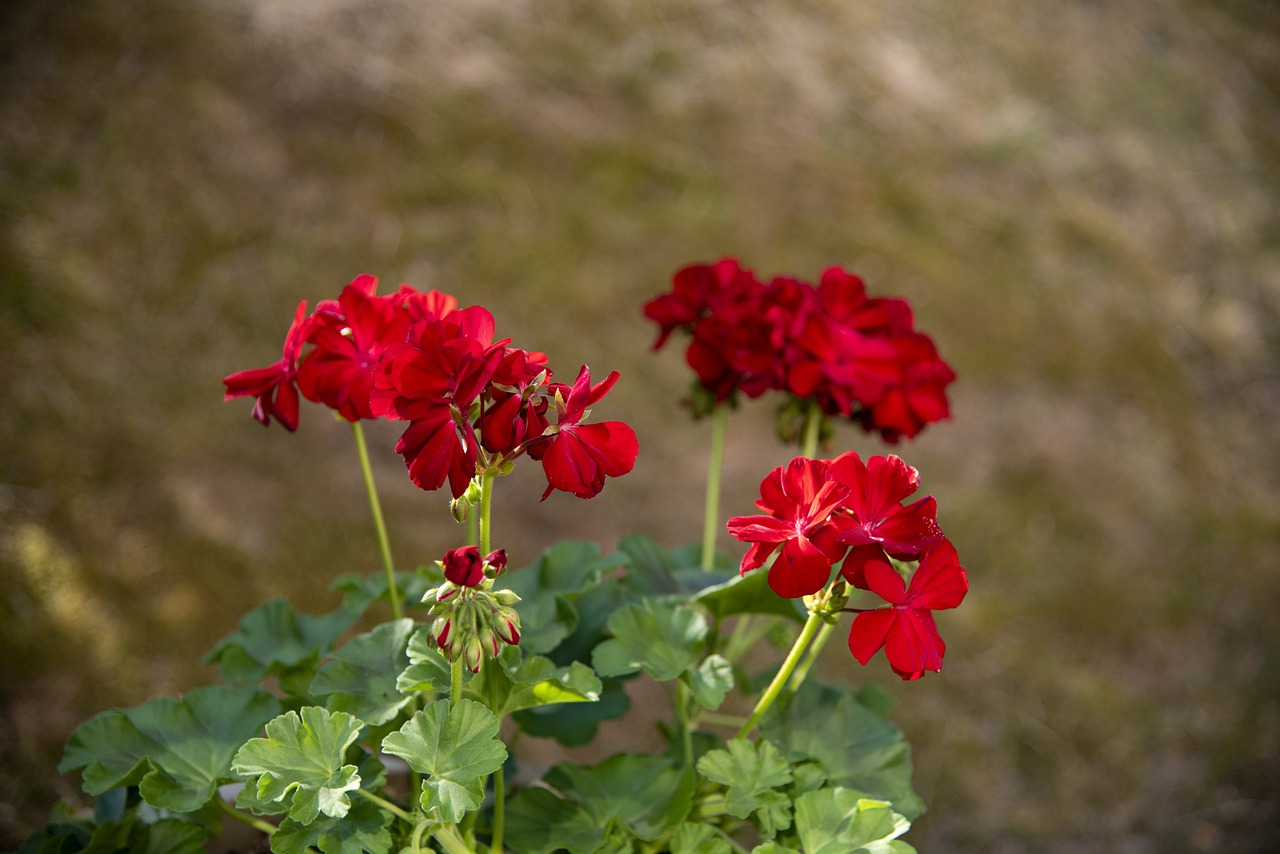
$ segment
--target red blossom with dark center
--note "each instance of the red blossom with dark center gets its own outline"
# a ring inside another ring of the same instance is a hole
[[[606,476],[615,477],[631,472],[638,452],[638,441],[632,428],[623,422],[611,421],[592,424],[581,424],[588,408],[603,398],[617,381],[619,374],[614,370],[599,384],[592,386],[588,367],[583,365],[573,387],[567,388],[562,384],[553,384],[559,418],[557,424],[548,429],[548,434],[530,444],[528,450],[530,456],[541,461],[549,485],[543,495],[544,500],[556,489],[572,493],[581,498],[592,498],[602,490]]]
[[[833,477],[850,488],[841,509],[852,516],[842,529],[839,541],[856,549],[842,565],[842,573],[852,585],[862,587],[863,568],[868,560],[877,556],[875,550],[861,547],[875,547],[880,558],[887,554],[902,560],[916,559],[931,545],[943,540],[943,534],[936,520],[936,500],[929,496],[904,507],[902,500],[915,493],[919,486],[919,472],[895,455],[870,457],[865,464],[855,452],[848,452],[832,461]]]
[[[226,387],[224,399],[228,401],[243,396],[252,396],[256,398],[252,413],[253,417],[266,427],[273,417],[288,431],[296,431],[299,419],[299,399],[296,385],[297,359],[311,327],[311,321],[306,312],[307,303],[303,300],[297,307],[293,321],[286,334],[281,361],[267,367],[238,372],[227,376],[223,381]]]
[[[938,632],[932,611],[958,607],[968,591],[967,574],[959,564],[956,550],[944,539],[925,552],[908,586],[887,561],[874,560],[865,564],[865,588],[883,598],[891,607],[865,611],[855,616],[849,637],[849,647],[856,660],[865,665],[882,646],[891,667],[904,680],[918,679],[927,669],[936,672],[941,669],[945,646]]]
[[[781,551],[769,570],[768,581],[772,589],[782,597],[793,598],[814,593],[823,588],[830,578],[832,565],[848,550],[839,540],[845,521],[835,512],[849,492],[849,487],[834,480],[831,462],[797,457],[785,467],[775,468],[761,483],[761,498],[755,503],[766,515],[732,517],[727,523],[729,533],[739,540],[753,544],[741,561],[740,570],[742,574],[759,567],[781,546]]]
[[[377,279],[371,276],[361,276],[345,288],[338,300],[337,310],[318,311],[308,340],[316,346],[298,368],[298,386],[303,395],[310,400],[328,405],[348,421],[374,418],[370,403],[374,371],[389,351],[404,345],[410,322],[409,314],[396,299],[373,297]]]

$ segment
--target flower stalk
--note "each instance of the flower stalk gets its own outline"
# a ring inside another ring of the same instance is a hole
[[[796,667],[805,649],[818,630],[823,621],[819,614],[811,613],[786,658],[783,662],[774,678],[760,697],[747,720],[736,733],[735,738],[746,738],[755,727],[777,698]]]
[[[712,409],[712,434],[704,510],[704,529],[700,567],[705,570],[713,568],[714,564],[716,536],[719,528],[719,506],[728,406],[721,404]]]
[[[361,423],[353,420],[352,427],[368,496],[381,556],[387,579],[389,597],[393,619],[401,619],[403,615],[387,531],[378,496]]]

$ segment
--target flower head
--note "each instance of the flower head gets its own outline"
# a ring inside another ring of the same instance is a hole
[[[849,487],[834,480],[831,462],[797,457],[786,466],[774,469],[761,483],[761,499],[755,503],[766,515],[732,517],[728,522],[728,532],[741,541],[753,543],[739,565],[742,574],[759,567],[781,546],[781,552],[769,571],[768,580],[772,589],[781,596],[791,598],[812,594],[823,588],[830,578],[832,566],[848,549],[839,539],[846,522],[835,512],[849,493]]]
[[[908,585],[887,561],[871,560],[864,565],[862,588],[875,593],[888,602],[890,607],[864,611],[855,616],[849,637],[849,647],[856,660],[865,665],[882,646],[891,667],[904,680],[918,679],[926,670],[937,671],[941,669],[945,646],[937,630],[932,611],[956,608],[968,592],[967,574],[959,564],[956,550],[944,540],[925,551]]]
[[[541,461],[548,484],[543,499],[557,489],[572,493],[581,498],[592,498],[602,490],[606,476],[615,477],[631,472],[638,452],[638,441],[632,428],[623,422],[611,421],[592,424],[582,424],[589,407],[604,397],[617,381],[619,374],[614,370],[600,383],[592,386],[588,367],[584,365],[571,388],[555,384],[555,407],[559,417],[555,425],[547,429],[544,436],[530,445],[529,452],[532,457]]]

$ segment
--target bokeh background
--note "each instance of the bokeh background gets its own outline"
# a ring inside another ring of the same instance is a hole
[[[561,536],[612,542],[635,529],[670,545],[697,539],[708,426],[691,422],[679,403],[689,376],[677,351],[655,354],[639,308],[685,263],[735,254],[760,274],[815,277],[831,263],[861,271],[875,294],[906,296],[957,372],[952,419],[895,450],[919,468],[973,582],[968,601],[940,619],[949,647],[944,673],[901,685],[880,659],[864,670],[835,642],[821,664],[826,676],[884,683],[915,752],[918,788],[930,807],[911,835],[922,851],[1268,851],[1280,841],[1280,204],[1280,8],[1266,0],[994,0],[990,2],[595,0],[29,0],[5,5],[0,34],[0,848],[10,848],[78,785],[53,772],[66,734],[90,713],[213,681],[201,657],[250,607],[275,594],[314,614],[338,604],[327,584],[340,572],[378,569],[349,430],[310,407],[296,436],[251,422],[247,402],[222,403],[222,376],[275,361],[296,302],[330,297],[359,272],[448,291],[493,310],[501,332],[571,376],[581,362],[624,377],[596,416],[630,420],[642,439],[638,469],[589,503],[560,493],[541,504],[538,472],[514,475],[497,492],[497,536],[519,565]],[[391,449],[397,431],[375,426],[371,438],[400,566],[433,559],[458,541],[441,497],[413,489]],[[792,454],[771,437],[769,407],[747,404],[731,421],[725,513],[749,512],[760,477]],[[875,439],[842,426],[829,450],[885,451]]]

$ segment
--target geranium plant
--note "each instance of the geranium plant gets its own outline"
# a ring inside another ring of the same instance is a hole
[[[901,837],[924,806],[911,788],[909,752],[877,689],[818,683],[811,666],[847,612],[851,658],[867,665],[883,647],[889,667],[907,681],[940,669],[945,649],[933,613],[958,606],[968,590],[965,571],[938,523],[934,499],[917,497],[918,472],[897,456],[818,455],[832,419],[846,419],[894,444],[949,414],[945,388],[955,378],[902,299],[869,297],[859,277],[833,267],[814,285],[792,277],[763,282],[733,259],[678,270],[671,290],[643,307],[659,328],[656,347],[687,333],[692,412],[713,422],[703,542],[670,549],[639,533],[626,536],[612,555],[590,542],[557,542],[528,567],[510,568],[491,514],[494,485],[525,459],[541,465],[547,484],[542,500],[559,490],[587,500],[633,469],[640,448],[627,423],[593,417],[619,375],[594,382],[587,366],[562,383],[542,355],[499,337],[492,313],[446,294],[407,287],[379,296],[376,279],[363,275],[311,311],[299,304],[277,363],[226,377],[226,399],[252,398],[255,419],[297,430],[301,399],[323,404],[352,425],[384,572],[335,578],[342,605],[321,616],[299,614],[281,599],[261,604],[210,652],[225,683],[95,716],[73,732],[59,770],[81,772],[84,790],[99,800],[92,816],[68,814],[29,840],[23,851],[199,852],[228,818],[253,827],[273,852],[635,852],[788,854],[914,850]],[[465,529],[425,567],[395,570],[361,424],[376,417],[405,422],[397,447],[412,481],[428,493],[448,489],[448,511]],[[743,551],[737,566],[715,550],[726,417],[740,397],[777,396],[780,436],[801,446],[797,458],[764,474],[755,514],[732,516],[726,526]],[[521,773],[521,734],[582,746],[597,737],[599,723],[628,714],[628,681],[650,679],[667,686],[672,713],[656,723],[667,747],[655,754],[618,753],[590,767],[563,762],[538,775]],[[384,602],[392,619],[351,636]]]

